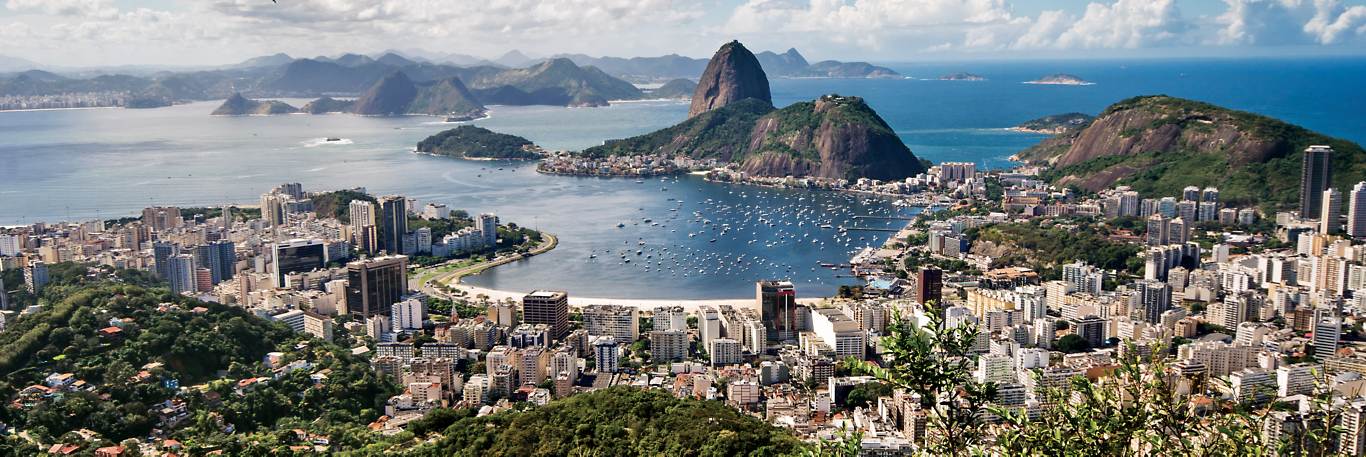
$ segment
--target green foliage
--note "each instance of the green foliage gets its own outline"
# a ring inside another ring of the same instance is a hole
[[[649,93],[652,98],[662,99],[691,98],[696,91],[698,83],[689,79],[681,78],[670,81],[662,86]]]
[[[1090,344],[1086,339],[1076,334],[1068,334],[1058,340],[1056,346],[1059,351],[1066,353],[1084,352],[1090,349]]]
[[[311,197],[314,205],[314,210],[318,218],[334,218],[344,224],[349,224],[350,201],[357,200],[367,201],[374,204],[377,214],[382,211],[377,199],[369,195],[349,190],[341,190]]]
[[[796,455],[805,446],[785,429],[772,426],[716,401],[676,398],[667,392],[618,386],[591,393],[578,395],[524,412],[506,412],[484,417],[459,419],[442,432],[443,436],[434,443],[410,450],[408,454],[418,456],[532,455],[609,455],[618,456],[655,455],[680,455],[716,457]]]
[[[965,231],[971,245],[988,241],[1000,246],[1013,246],[1009,253],[993,262],[993,267],[1016,265],[1026,265],[1037,270],[1043,270],[1054,266],[1081,260],[1099,268],[1110,270],[1129,270],[1136,273],[1127,262],[1141,252],[1141,247],[1126,243],[1115,242],[1098,233],[1090,224],[1082,224],[1077,233],[1058,228],[1042,228],[1037,220],[1026,224],[994,224],[971,228]]]
[[[307,104],[299,110],[302,112],[312,114],[335,113],[348,111],[355,103],[355,99],[349,100],[337,100],[330,97],[324,96]]]
[[[850,408],[875,406],[876,399],[880,397],[892,397],[892,388],[888,384],[881,382],[869,382],[858,385],[850,391],[846,399],[846,405]]]
[[[442,155],[467,158],[527,159],[539,157],[540,155],[528,149],[533,144],[524,138],[512,135],[493,132],[487,129],[471,125],[463,125],[456,128],[444,131],[428,137],[417,144],[417,151]]]
[[[1195,144],[1180,144],[1170,152],[1139,150],[1132,154],[1106,156],[1052,170],[1044,174],[1043,179],[1053,182],[1070,175],[1085,179],[1102,171],[1125,167],[1136,172],[1114,183],[1129,186],[1146,198],[1180,195],[1182,189],[1190,185],[1219,187],[1221,202],[1229,206],[1255,206],[1267,213],[1295,206],[1299,200],[1299,184],[1303,150],[1310,145],[1329,145],[1335,150],[1332,187],[1344,189],[1366,179],[1366,150],[1354,142],[1330,137],[1272,118],[1253,113],[1232,110],[1207,103],[1159,95],[1135,97],[1121,101],[1107,108],[1099,117],[1103,118],[1129,110],[1144,110],[1159,116],[1148,124],[1118,132],[1120,137],[1131,137],[1169,125],[1177,127],[1179,135],[1186,132],[1209,133],[1220,127],[1233,127],[1245,136],[1238,141],[1223,145],[1220,150],[1209,153],[1200,152]],[[1040,160],[1063,154],[1071,145],[1063,136],[1056,136],[1019,154],[1027,160]],[[1235,146],[1252,140],[1265,145],[1269,152],[1253,161],[1243,155],[1233,153]]]
[[[701,158],[712,157],[730,152],[738,152],[739,145],[746,144],[748,137],[759,118],[775,110],[770,103],[755,99],[746,99],[701,114],[676,125],[647,134],[585,149],[582,154],[589,157],[603,158],[614,155],[624,156],[642,154],[680,154]]]

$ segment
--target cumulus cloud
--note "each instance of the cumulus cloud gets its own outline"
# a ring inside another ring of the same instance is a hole
[[[1339,0],[1224,0],[1229,6],[1227,11],[1215,19],[1222,26],[1212,43],[1224,45],[1341,44],[1366,35],[1366,6],[1347,7]]]

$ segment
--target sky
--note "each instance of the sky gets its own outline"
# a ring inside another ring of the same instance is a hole
[[[219,65],[282,52],[297,58],[413,49],[494,58],[514,49],[533,57],[565,53],[627,57],[678,54],[698,58],[708,58],[720,44],[736,38],[755,51],[797,49],[810,61],[827,60],[884,62],[1024,58],[1308,56],[1312,55],[1366,55],[1366,0],[721,0],[278,0],[63,0],[0,0],[0,54],[60,66],[157,65]]]

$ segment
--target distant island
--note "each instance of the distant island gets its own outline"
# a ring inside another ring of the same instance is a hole
[[[330,97],[323,97],[306,104],[299,112],[311,114],[337,113],[348,112],[354,105],[357,100],[337,100]]]
[[[650,92],[650,96],[657,99],[680,99],[685,100],[691,98],[696,90],[698,83],[689,79],[680,78],[673,80]]]
[[[944,74],[938,78],[939,80],[958,81],[984,81],[987,79],[981,76],[964,72],[954,72],[952,73]]]
[[[1093,120],[1096,117],[1086,114],[1073,112],[1064,114],[1054,115],[1042,118],[1031,120],[1014,127],[1011,127],[1007,130],[1035,133],[1039,133],[1060,134],[1083,125]]]
[[[1059,73],[1061,74],[1052,74],[1036,80],[1024,82],[1027,84],[1041,84],[1064,85],[1090,85],[1095,84],[1085,81],[1077,76]]]
[[[297,113],[298,109],[285,103],[273,100],[259,101],[250,100],[242,97],[240,93],[235,93],[221,105],[210,114],[216,116],[272,115]]]
[[[428,137],[417,144],[416,152],[470,159],[536,159],[542,156],[543,151],[528,140],[518,136],[493,132],[485,128],[469,125],[463,125],[456,128],[444,131]]]

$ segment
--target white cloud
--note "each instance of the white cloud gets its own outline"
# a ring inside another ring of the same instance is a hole
[[[109,5],[109,0],[8,0],[5,7],[12,11],[18,11],[30,9],[41,9],[46,15],[84,17],[104,19],[111,19],[117,16],[118,10]]]
[[[1097,49],[1134,48],[1174,44],[1191,26],[1182,18],[1174,0],[1120,0],[1110,5],[1090,3],[1084,16],[1058,37],[1053,47],[1067,49]]]
[[[1230,6],[1226,12],[1215,19],[1217,23],[1223,25],[1211,42],[1222,45],[1280,45],[1303,44],[1337,44],[1351,41],[1366,34],[1366,7],[1360,6],[1347,7],[1339,0],[1223,0]]]

